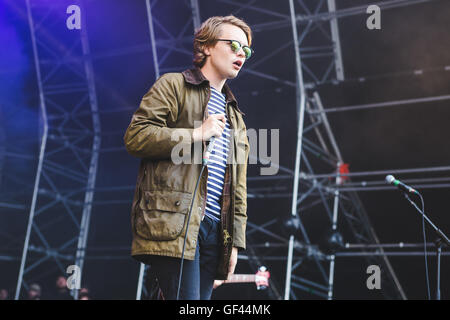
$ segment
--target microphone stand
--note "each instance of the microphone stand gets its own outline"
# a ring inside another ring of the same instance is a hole
[[[446,245],[450,247],[450,241],[448,237],[438,228],[432,222],[423,211],[417,206],[415,202],[411,200],[407,193],[403,192],[405,197],[417,210],[434,230],[438,236],[438,238],[435,242],[437,254],[437,281],[436,296],[436,300],[441,300],[440,283],[440,270],[441,256],[442,248]],[[417,191],[417,193],[421,199],[423,204],[423,199],[421,195]]]

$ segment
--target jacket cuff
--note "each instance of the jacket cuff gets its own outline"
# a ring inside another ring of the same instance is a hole
[[[244,236],[240,236],[236,237],[236,235],[234,239],[233,238],[233,242],[232,246],[235,247],[236,247],[240,250],[238,251],[244,250],[246,249],[245,236],[244,234]]]

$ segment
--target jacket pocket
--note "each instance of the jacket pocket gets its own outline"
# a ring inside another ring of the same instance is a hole
[[[168,190],[152,190],[148,191],[144,191],[139,202],[139,207],[136,211],[135,220],[135,233],[143,239],[161,241],[173,240],[180,236],[183,230],[190,204],[191,198],[191,193]]]

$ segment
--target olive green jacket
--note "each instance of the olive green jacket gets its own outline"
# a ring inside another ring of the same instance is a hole
[[[196,194],[193,199],[194,190],[202,167],[201,162],[202,154],[205,149],[205,142],[193,142],[192,131],[208,117],[207,106],[210,95],[210,83],[197,67],[180,73],[168,73],[161,76],[143,98],[141,104],[134,114],[124,137],[124,141],[127,151],[132,155],[141,159],[134,198],[132,204],[131,221],[133,237],[131,255],[140,262],[147,263],[148,255],[159,255],[175,257],[181,257],[184,240],[186,236],[187,219],[191,203],[193,202],[185,249],[185,259],[194,260],[199,228],[206,204],[207,167],[203,170]],[[232,131],[229,156],[226,171],[221,206],[221,256],[216,279],[226,279],[232,246],[245,250],[245,235],[247,216],[247,201],[246,182],[249,145],[242,113],[229,87],[225,84],[222,92],[226,95],[226,111]],[[174,155],[183,160],[175,160]]]

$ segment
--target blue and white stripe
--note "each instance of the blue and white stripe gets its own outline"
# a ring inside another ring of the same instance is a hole
[[[213,150],[211,153],[208,164],[207,199],[205,213],[208,217],[217,221],[220,221],[221,209],[220,205],[224,182],[226,164],[229,151],[230,134],[230,124],[225,112],[226,102],[225,95],[211,86],[211,95],[207,106],[209,114],[224,114],[226,119],[226,124],[221,137],[215,139]]]

